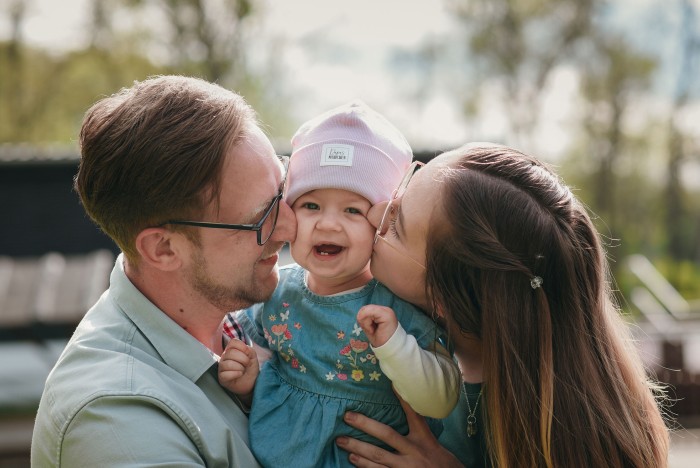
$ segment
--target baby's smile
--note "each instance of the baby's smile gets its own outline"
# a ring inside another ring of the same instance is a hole
[[[329,255],[336,255],[342,252],[345,248],[341,246],[333,244],[319,244],[314,246],[315,251],[320,255],[326,256]]]

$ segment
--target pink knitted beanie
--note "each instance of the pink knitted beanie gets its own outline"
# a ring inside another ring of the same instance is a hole
[[[413,156],[410,146],[403,135],[389,121],[362,102],[356,100],[324,113],[304,123],[292,138],[292,151],[288,174],[286,200],[290,206],[300,196],[312,190],[327,188],[342,189],[358,193],[366,198],[373,204],[390,199],[392,192],[398,185]]]

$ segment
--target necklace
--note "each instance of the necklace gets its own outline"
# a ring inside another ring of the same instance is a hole
[[[467,423],[467,436],[471,438],[477,434],[476,413],[478,406],[480,398],[481,398],[483,389],[479,392],[476,400],[475,405],[472,411],[469,401],[469,397],[467,393],[465,387],[465,395],[468,408]]]

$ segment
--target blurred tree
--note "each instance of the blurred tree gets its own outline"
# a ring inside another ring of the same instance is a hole
[[[9,134],[13,129],[10,121],[15,119],[24,120],[22,101],[22,77],[17,73],[8,73],[8,70],[21,70],[24,62],[21,31],[27,10],[27,4],[22,0],[6,0],[3,4],[10,28],[10,38],[2,47],[0,59],[3,63],[0,70],[6,70],[0,74],[0,98],[5,105],[0,106],[0,135]]]
[[[121,0],[125,5],[143,12],[152,11],[159,11],[164,18],[165,38],[171,57],[171,66],[185,74],[195,74],[211,81],[219,82],[226,81],[236,86],[247,79],[246,73],[245,52],[246,48],[245,23],[253,16],[254,10],[252,0]]]
[[[86,49],[72,52],[49,52],[28,46],[21,34],[27,14],[33,4],[24,0],[4,0],[0,13],[11,19],[12,34],[7,42],[0,42],[0,119],[0,143],[74,144],[84,111],[98,98],[131,83],[136,78],[141,79],[151,74],[162,73],[163,69],[121,47],[114,38],[107,20],[112,11],[106,9],[111,2],[93,0],[90,4],[93,10],[90,35],[92,40]]]
[[[285,72],[274,52],[280,50],[279,44],[270,44],[270,60],[266,61],[258,55],[254,57],[258,62],[253,66],[248,58],[257,52],[250,39],[254,31],[255,20],[265,13],[262,4],[249,0],[120,0],[116,3],[108,0],[92,0],[103,5],[103,10],[127,7],[121,13],[133,19],[129,35],[128,49],[146,57],[156,57],[155,61],[168,72],[196,76],[215,82],[241,93],[256,110],[266,124],[273,128],[277,135],[291,135],[289,112],[285,109],[291,108],[291,99],[282,85]],[[105,26],[114,34],[115,24]],[[102,16],[95,14],[95,25]],[[115,17],[112,11],[108,16]]]
[[[675,88],[673,94],[672,107],[668,124],[668,155],[666,193],[666,214],[665,223],[668,234],[668,252],[674,260],[695,259],[700,260],[700,212],[696,212],[695,221],[689,212],[681,179],[682,168],[688,157],[690,142],[686,136],[681,121],[685,110],[694,91],[693,87],[696,82],[697,66],[700,50],[700,35],[697,30],[697,7],[689,0],[680,0],[678,4],[681,22],[678,40],[678,46],[680,54],[680,69],[676,76]]]
[[[598,0],[532,0],[524,1],[502,0],[446,0],[448,8],[462,23],[468,35],[469,51],[472,56],[466,62],[471,67],[483,65],[482,76],[477,76],[477,84],[472,88],[472,94],[479,94],[473,91],[500,81],[509,113],[503,117],[508,119],[514,139],[520,140],[532,135],[532,131],[539,118],[540,98],[550,75],[556,67],[569,59],[579,39],[589,36],[594,8],[602,1]],[[474,107],[470,101],[464,107]]]
[[[232,88],[244,95],[261,116],[265,123],[275,129],[276,134],[291,134],[289,111],[291,99],[282,86],[284,71],[279,61],[261,62],[263,70],[252,71],[246,56],[251,53],[244,24],[253,18],[250,0],[88,0],[89,15],[84,32],[85,47],[79,50],[50,52],[27,46],[21,32],[31,0],[0,0],[0,14],[9,19],[13,33],[8,41],[0,42],[0,143],[39,143],[74,142],[85,110],[96,100],[138,80],[157,74],[170,73],[198,76]]]
[[[581,90],[586,108],[583,111],[583,129],[587,136],[584,148],[588,163],[595,165],[587,186],[591,191],[593,209],[604,219],[613,237],[621,238],[622,230],[618,213],[620,206],[626,206],[631,200],[622,200],[616,190],[620,184],[616,184],[616,178],[619,174],[618,162],[625,153],[625,146],[626,135],[623,127],[625,114],[636,98],[649,88],[651,77],[656,68],[656,63],[649,55],[636,51],[620,36],[615,37],[612,33],[599,32],[590,36],[589,49],[579,57],[583,65],[579,68],[582,83]],[[632,158],[627,160],[628,164],[634,165],[639,163]]]
[[[32,3],[22,0],[6,0],[3,4],[7,16],[9,20],[11,32],[9,41],[0,45],[0,49],[4,52],[0,58],[3,63],[1,69],[0,94],[5,105],[0,106],[0,112],[4,114],[3,123],[0,127],[0,135],[11,141],[24,141],[28,139],[31,132],[32,123],[44,112],[53,89],[52,82],[42,83],[45,72],[49,76],[60,74],[61,68],[61,63],[44,54],[37,53],[25,47],[22,33],[23,27]]]

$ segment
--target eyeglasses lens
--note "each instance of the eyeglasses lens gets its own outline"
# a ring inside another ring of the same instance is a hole
[[[278,217],[279,211],[280,199],[279,197],[273,202],[275,206],[273,206],[269,215],[264,221],[259,232],[259,245],[264,245],[269,239],[273,233],[275,229]]]
[[[381,236],[385,235],[389,219],[395,215],[395,206],[396,200],[402,198],[411,179],[419,167],[420,167],[424,164],[420,162],[416,161],[410,165],[399,186],[394,192],[390,201],[387,205],[375,234],[374,241],[375,244]]]

